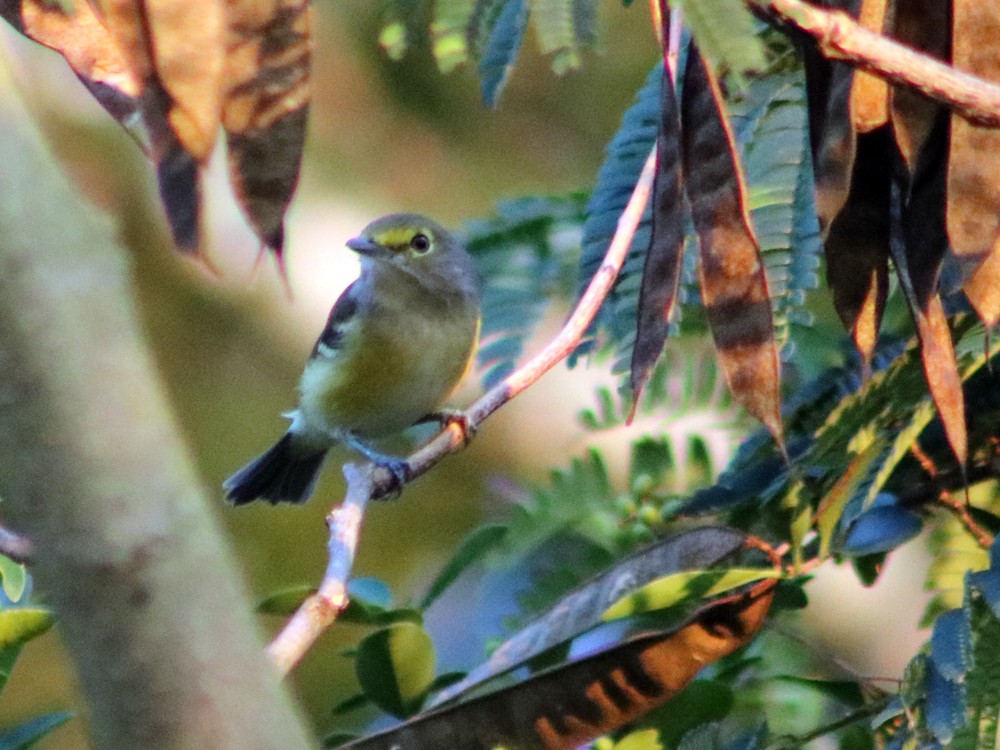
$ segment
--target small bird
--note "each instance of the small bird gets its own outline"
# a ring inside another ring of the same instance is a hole
[[[402,212],[377,219],[345,244],[361,256],[361,275],[338,298],[305,366],[300,382],[298,408],[285,416],[292,420],[287,432],[272,448],[227,479],[223,485],[229,501],[239,506],[257,499],[301,504],[311,496],[327,450],[342,442],[394,474],[400,486],[408,477],[409,467],[405,460],[384,455],[372,447],[369,441],[397,433],[417,423],[435,420],[445,424],[460,416],[436,411],[471,368],[480,331],[480,311],[475,269],[470,255],[447,229],[422,216]]]

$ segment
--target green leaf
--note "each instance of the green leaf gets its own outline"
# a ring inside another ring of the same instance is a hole
[[[434,647],[430,637],[423,628],[413,623],[406,622],[395,624],[372,633],[362,640],[358,648],[356,659],[356,674],[365,695],[386,712],[398,717],[405,717],[413,714],[419,709],[434,679],[435,663]]]
[[[47,631],[53,625],[54,617],[50,610],[40,608],[18,607],[4,610],[0,610],[0,648],[23,644]]]
[[[626,735],[619,741],[615,744],[613,750],[663,750],[664,745],[660,742],[659,733],[656,729],[645,729],[632,732]]]
[[[474,0],[435,0],[434,15],[431,24],[432,52],[442,73],[449,73],[467,60],[468,52],[466,34],[466,27],[474,8]]]
[[[18,603],[21,599],[24,593],[27,583],[27,573],[24,565],[16,562],[3,555],[0,555],[0,578],[2,578],[2,584],[3,590],[9,600],[14,603]]]
[[[865,491],[871,484],[874,471],[877,467],[877,460],[883,456],[885,444],[875,441],[862,448],[850,462],[841,476],[821,502],[816,515],[816,526],[820,535],[821,543],[819,555],[822,559],[828,557],[834,534],[846,506],[860,491]]]
[[[2,691],[6,685],[13,670],[15,664],[21,652],[22,645],[15,645],[0,648],[0,691]]]
[[[391,592],[387,584],[382,580],[371,577],[358,577],[350,580],[347,587],[351,599],[355,600],[371,609],[388,609],[391,605]]]
[[[478,561],[499,545],[506,535],[508,526],[501,524],[486,524],[472,531],[461,544],[451,559],[431,585],[419,605],[419,609],[425,610],[471,565]]]
[[[363,693],[357,693],[337,703],[331,710],[332,716],[339,716],[359,709],[369,705],[371,701],[367,695]]]
[[[740,79],[749,71],[763,71],[766,66],[762,45],[755,32],[753,18],[745,3],[740,0],[673,0],[682,10],[685,24],[689,27],[699,48],[712,62],[717,70],[730,70]]]
[[[336,730],[326,735],[323,739],[323,748],[337,748],[359,738],[357,734],[341,730]]]
[[[64,712],[59,712],[41,716],[13,728],[0,733],[0,750],[26,750],[34,745],[39,740],[72,718],[72,714]]]
[[[502,4],[497,0],[492,0],[491,6],[501,6],[498,13],[491,18],[487,12],[483,17],[489,19],[485,27],[488,31],[479,31],[482,25],[470,23],[470,29],[476,29],[478,37],[487,36],[479,57],[478,70],[481,82],[482,99],[487,107],[495,107],[521,47],[528,20],[528,10],[525,0],[508,0]]]
[[[543,54],[553,54],[552,66],[557,75],[580,67],[579,45],[573,15],[573,0],[528,0],[531,11],[531,19],[537,35],[539,46]]]
[[[671,607],[687,601],[711,597],[759,580],[779,578],[782,572],[771,569],[755,568],[732,568],[716,571],[684,571],[659,578],[630,593],[607,608],[602,615],[602,620],[606,621]]]
[[[379,35],[379,44],[391,60],[399,61],[409,50],[418,36],[423,34],[422,28],[426,20],[425,0],[390,0],[386,13],[386,17]]]
[[[661,728],[661,738],[666,747],[676,747],[683,737],[697,727],[719,721],[727,716],[732,709],[734,701],[734,695],[731,687],[718,680],[694,680],[680,693],[649,717],[651,722]]]
[[[512,371],[522,352],[525,341],[533,332],[536,323],[554,298],[568,298],[571,292],[565,281],[577,257],[579,229],[583,221],[585,196],[575,194],[564,197],[532,197],[498,203],[493,216],[467,223],[463,228],[462,239],[475,260],[478,272],[483,280],[481,302],[483,321],[482,344],[477,356],[478,366],[484,370],[483,386],[489,388]]]
[[[290,587],[271,593],[257,603],[256,611],[261,614],[266,614],[286,616],[293,614],[309,596],[315,594],[317,589],[313,586],[303,584]]]
[[[838,750],[875,750],[876,746],[873,734],[868,727],[857,725],[858,724],[844,728],[841,732],[838,738]]]
[[[360,577],[348,581],[347,592],[350,600],[338,617],[339,621],[357,624],[385,624],[380,618],[384,618],[391,601],[391,594],[386,584],[379,579]],[[259,602],[256,609],[259,613],[286,616],[293,614],[305,601],[308,597],[316,593],[316,588],[308,585],[296,585],[270,594]]]
[[[862,706],[866,699],[857,681],[849,680],[829,680],[806,678],[793,675],[778,674],[773,677],[773,681],[789,683],[814,690],[823,695],[834,699],[850,707],[855,708]]]

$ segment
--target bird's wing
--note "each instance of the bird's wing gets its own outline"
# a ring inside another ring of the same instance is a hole
[[[356,286],[357,280],[348,286],[337,300],[332,308],[325,327],[319,336],[309,358],[323,357],[328,358],[334,356],[343,344],[345,332],[350,326],[358,310],[358,303]]]

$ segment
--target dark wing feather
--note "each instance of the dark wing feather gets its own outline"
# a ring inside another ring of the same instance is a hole
[[[351,320],[358,310],[357,292],[356,287],[358,282],[354,281],[348,286],[337,300],[332,308],[325,327],[314,345],[310,358],[314,358],[318,356],[331,356],[341,347],[344,336],[345,325]]]

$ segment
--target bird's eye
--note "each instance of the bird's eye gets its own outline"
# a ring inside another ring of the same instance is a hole
[[[431,240],[424,233],[418,233],[410,240],[410,245],[413,250],[419,253],[425,253],[431,248]]]

